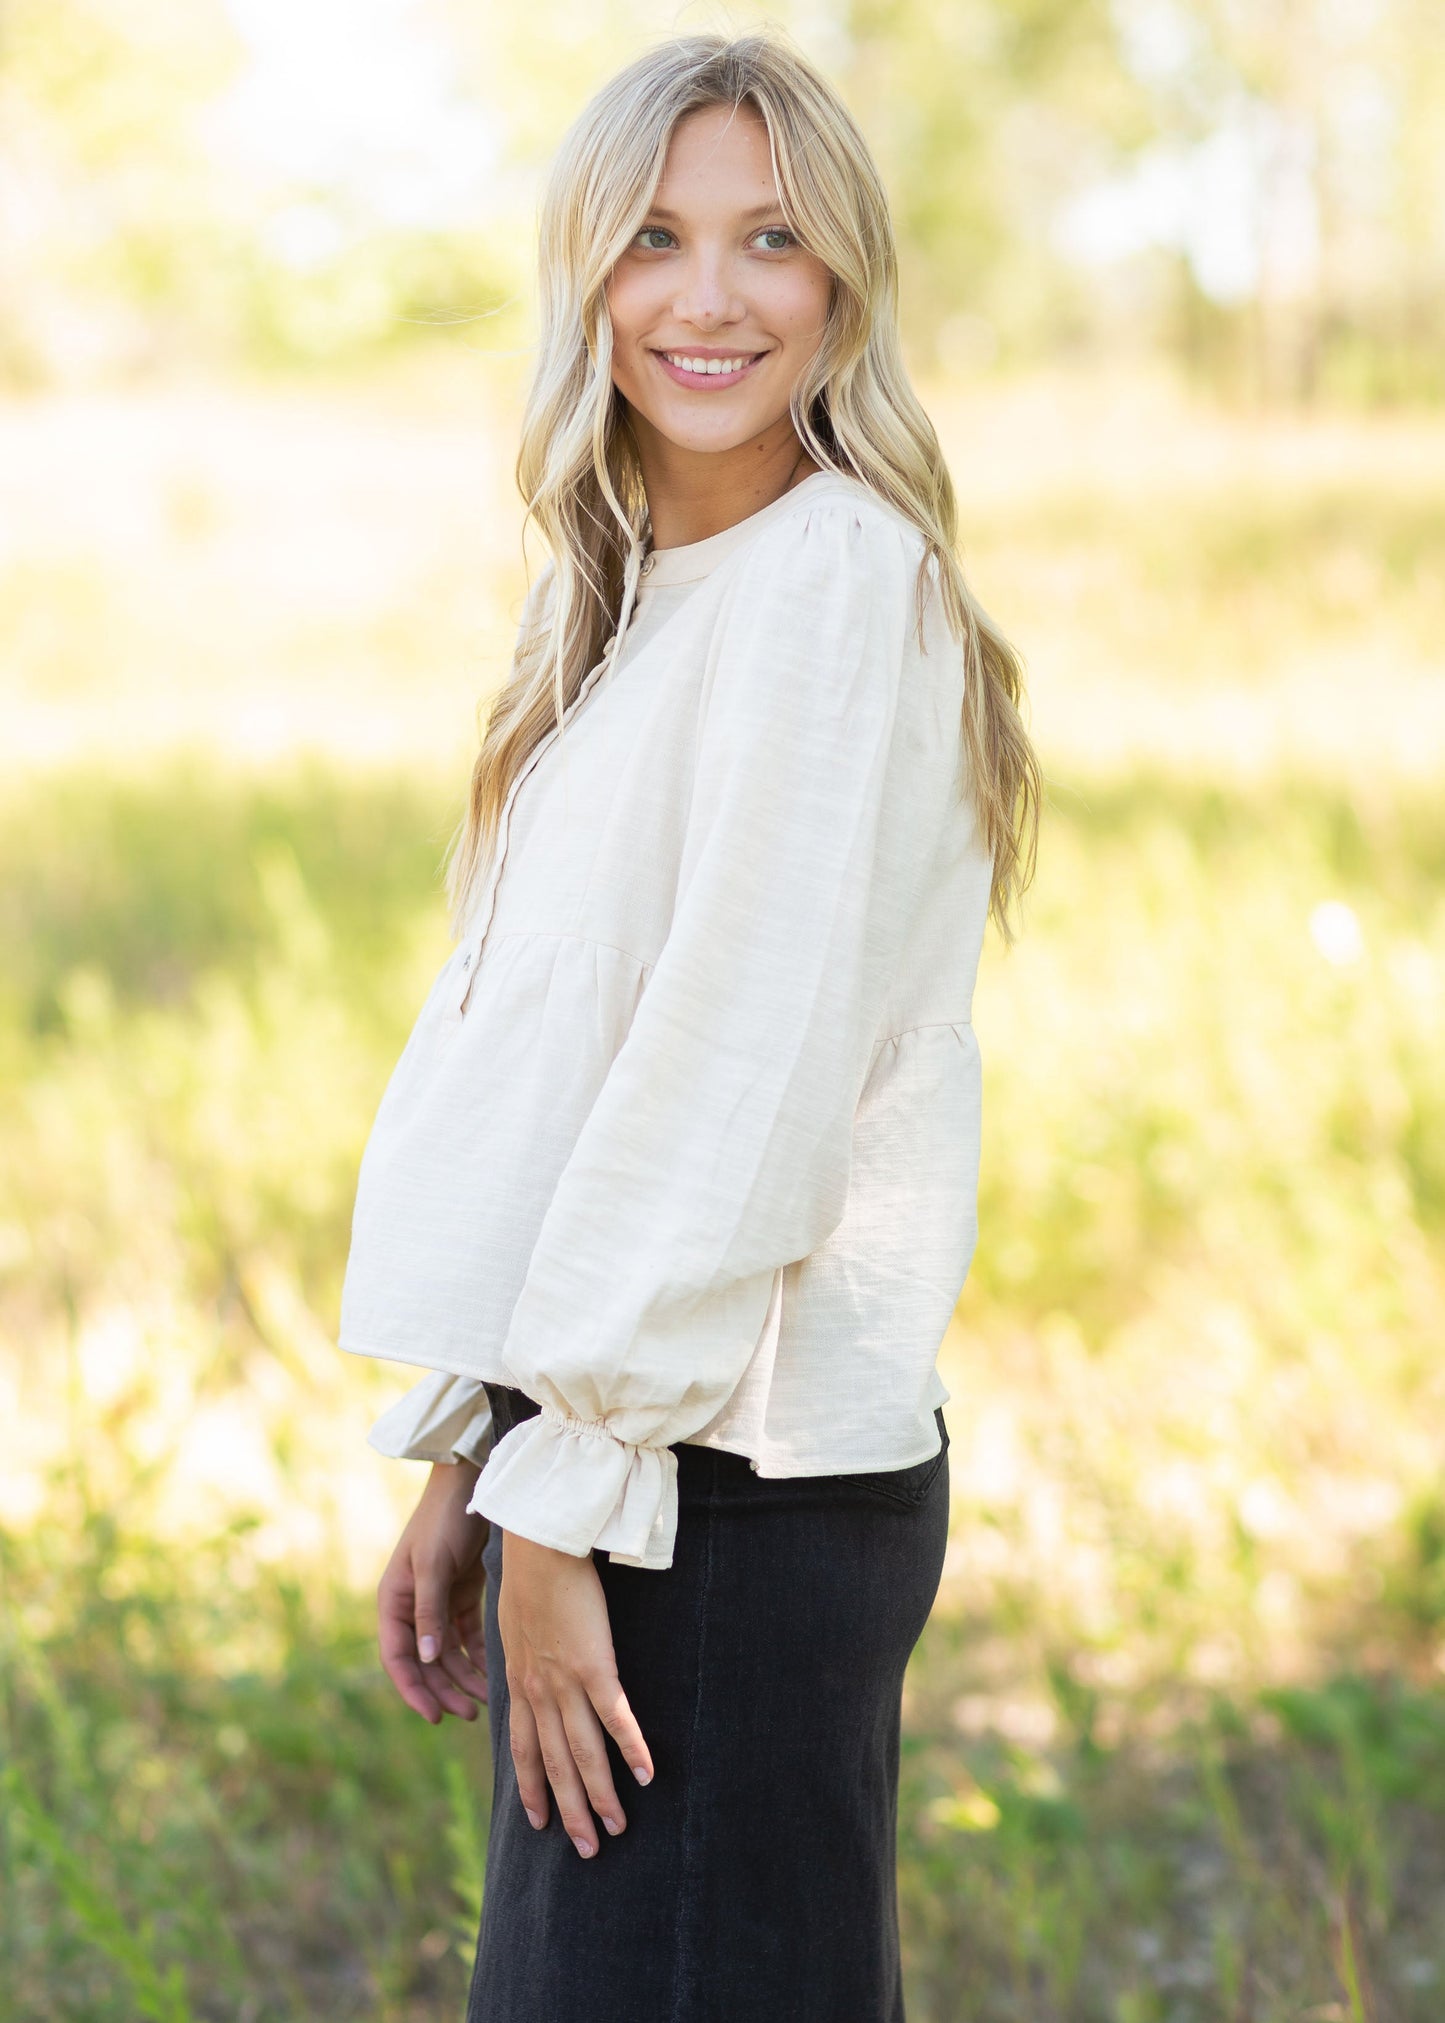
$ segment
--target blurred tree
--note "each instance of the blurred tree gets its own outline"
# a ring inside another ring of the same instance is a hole
[[[1084,333],[1086,281],[1058,258],[1049,238],[1053,219],[1065,197],[1154,133],[1146,96],[1121,62],[1108,0],[957,0],[941,10],[914,0],[850,0],[848,94],[877,154],[894,200],[910,336],[928,363],[945,369],[1051,349]]]
[[[1232,318],[1200,317],[1196,298],[1187,304],[1182,334],[1196,369],[1218,369],[1219,337],[1236,339],[1245,390],[1262,402],[1310,400],[1318,391],[1442,396],[1445,380],[1438,330],[1445,271],[1445,16],[1437,0],[1113,0],[1123,45],[1150,98],[1161,142],[1175,160],[1199,165],[1208,149],[1230,148],[1238,165],[1234,218],[1211,222],[1234,234],[1238,284],[1224,292]],[[1192,280],[1208,292],[1208,275],[1195,260]]]
[[[426,325],[494,309],[503,294],[487,268],[483,236],[455,221],[385,217],[341,174],[305,173],[237,148],[226,130],[227,100],[246,76],[254,56],[220,0],[10,0],[0,11],[0,380],[14,384],[166,369],[179,362],[329,358],[376,342],[409,341]]]
[[[1445,18],[1437,0],[898,0],[785,0],[766,14],[838,81],[879,155],[899,225],[905,335],[916,366],[950,373],[1069,352],[1173,352],[1190,373],[1268,400],[1445,395],[1445,356],[1437,337],[1445,275]],[[472,0],[402,0],[388,9],[287,14],[204,0],[0,0],[0,381],[165,367],[178,359],[331,360],[456,320],[486,320],[469,338],[476,349],[523,355],[534,282],[536,198],[557,141],[592,90],[651,39],[713,26],[740,33],[749,17],[710,9],[689,20],[648,0],[537,0],[525,10],[479,10]],[[235,112],[256,80],[259,20],[284,88],[274,104],[251,92],[249,145],[236,145]],[[431,144],[440,200],[397,197],[396,158]],[[348,130],[351,151],[310,146],[322,110]],[[406,62],[423,49],[433,96],[407,97]],[[444,190],[452,156],[471,165]]]
[[[181,336],[172,314],[194,323],[229,317],[214,250],[225,225],[225,205],[208,166],[197,124],[198,110],[234,76],[241,53],[217,0],[9,0],[0,17],[0,369],[13,381],[114,362],[141,364]]]

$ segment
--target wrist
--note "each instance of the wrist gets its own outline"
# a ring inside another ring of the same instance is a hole
[[[504,1557],[510,1553],[513,1562],[522,1566],[555,1571],[574,1570],[580,1565],[591,1560],[590,1552],[573,1554],[533,1539],[524,1534],[504,1529],[501,1534]]]
[[[458,1498],[464,1503],[469,1501],[481,1471],[477,1464],[463,1458],[450,1462],[432,1462],[426,1491],[444,1501]]]

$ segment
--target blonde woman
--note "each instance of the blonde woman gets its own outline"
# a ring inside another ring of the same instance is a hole
[[[937,1593],[947,1530],[946,1393],[934,1363],[974,1248],[980,1081],[970,1002],[988,912],[1003,926],[1031,867],[1038,773],[1018,715],[1019,663],[962,581],[951,479],[899,359],[894,241],[880,177],[840,97],[781,37],[700,35],[654,47],[600,90],[563,141],[540,216],[541,345],[518,458],[519,487],[551,553],[524,609],[511,677],[492,707],[451,869],[458,937],[385,1093],[361,1170],[342,1316],[342,1346],[433,1372],[373,1429],[373,1444],[434,1466],[380,1586],[381,1654],[405,1702],[433,1723],[489,1699],[495,1794],[469,2023],[885,2023],[903,2017],[894,1865],[903,1670]]]

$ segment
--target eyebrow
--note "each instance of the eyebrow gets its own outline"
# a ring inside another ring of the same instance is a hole
[[[747,221],[770,214],[782,214],[782,204],[780,199],[774,198],[741,214],[742,218]],[[676,222],[680,221],[677,213],[665,207],[653,205],[647,215],[660,219],[666,219]]]

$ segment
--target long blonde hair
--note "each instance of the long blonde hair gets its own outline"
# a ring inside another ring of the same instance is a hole
[[[518,638],[510,677],[491,704],[447,878],[459,933],[487,871],[508,789],[539,743],[561,719],[619,621],[626,571],[647,531],[647,505],[634,440],[611,376],[612,330],[604,293],[611,270],[646,220],[676,121],[699,108],[751,104],[765,123],[786,225],[833,273],[832,304],[818,351],[792,392],[791,415],[798,437],[818,465],[863,481],[915,525],[926,543],[916,594],[920,626],[931,559],[936,560],[943,609],[966,660],[962,730],[980,834],[993,856],[990,910],[1005,940],[1012,940],[1014,903],[1034,873],[1041,775],[1019,712],[1023,676],[1019,657],[969,591],[956,552],[958,506],[936,433],[905,376],[898,325],[897,257],[886,193],[862,133],[834,89],[779,32],[729,37],[714,33],[668,39],[629,64],[594,96],[564,136],[545,189],[539,228],[540,352],[524,413],[515,477],[528,511],[552,555],[548,593]]]

